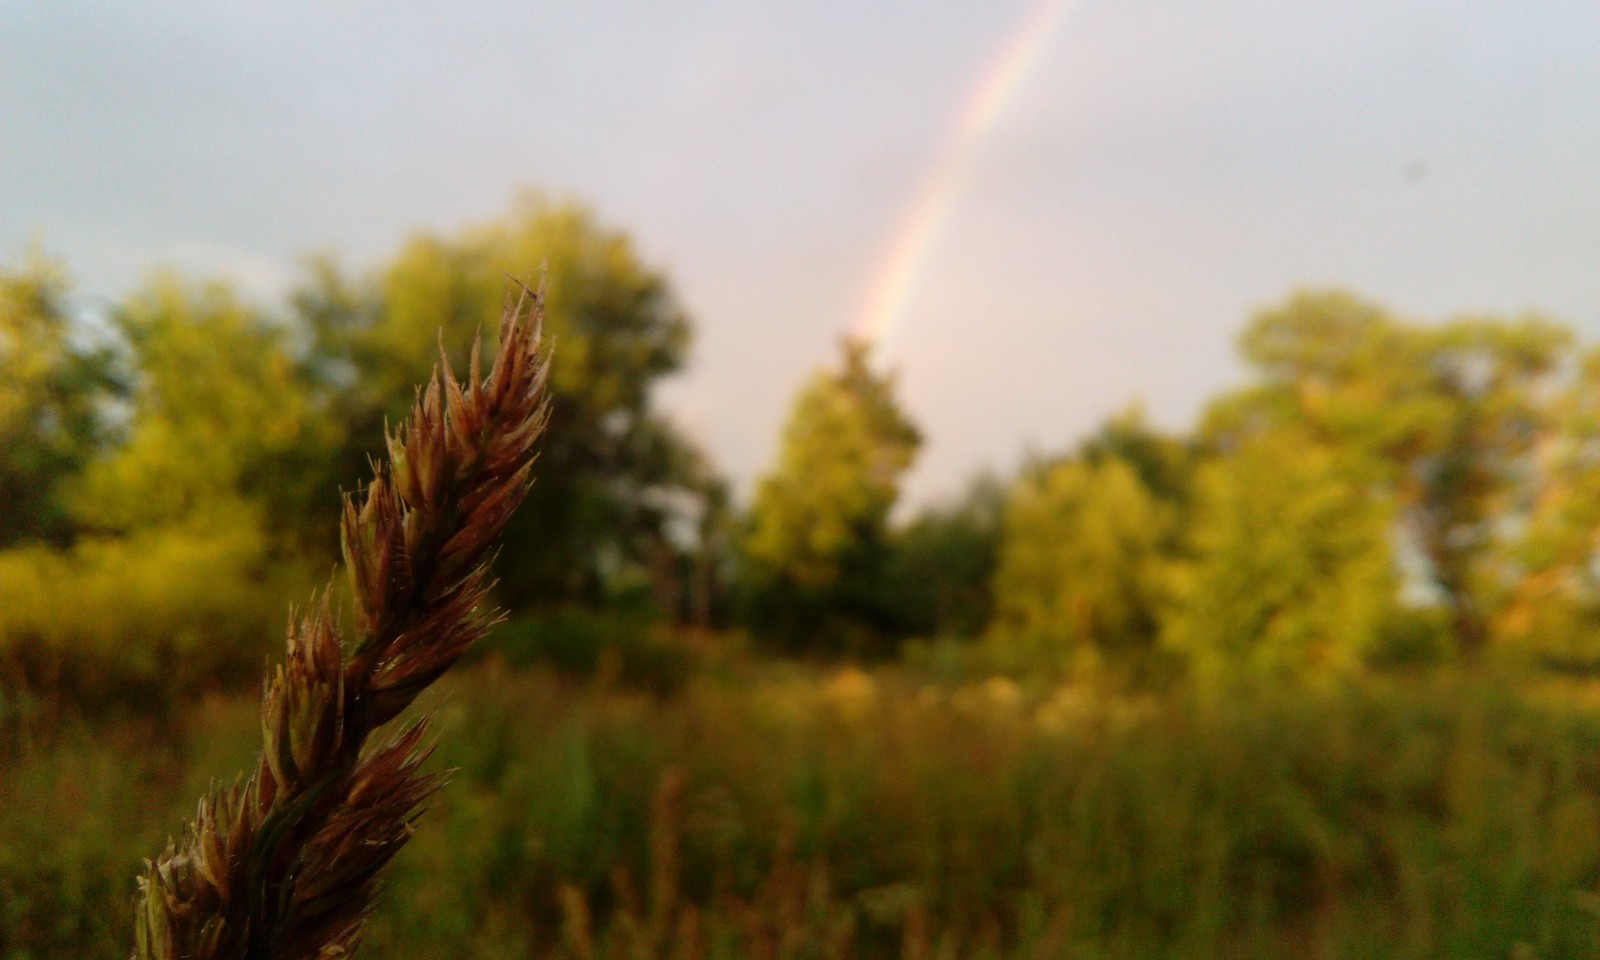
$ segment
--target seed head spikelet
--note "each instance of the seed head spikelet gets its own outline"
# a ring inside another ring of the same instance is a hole
[[[355,950],[385,867],[407,839],[439,779],[420,770],[426,755],[426,717],[385,736],[374,736],[457,660],[493,621],[485,610],[493,545],[528,488],[534,445],[547,420],[548,352],[541,347],[542,294],[523,289],[505,308],[492,369],[483,377],[476,345],[465,384],[443,367],[418,394],[407,421],[387,435],[387,456],[362,494],[345,497],[341,523],[342,554],[353,597],[355,637],[342,638],[325,593],[290,623],[285,661],[268,673],[262,697],[262,753],[251,775],[202,799],[180,842],[171,844],[138,880],[135,960],[301,960],[346,956]]]

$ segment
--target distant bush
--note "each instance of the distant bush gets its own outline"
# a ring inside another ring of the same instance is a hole
[[[0,687],[10,688],[13,699],[55,703],[77,710],[96,710],[118,705],[160,710],[217,684],[236,685],[258,674],[264,654],[275,645],[286,607],[284,597],[304,592],[315,576],[300,565],[272,557],[259,525],[250,516],[211,515],[205,521],[146,529],[118,538],[86,538],[67,551],[37,545],[0,552]]]

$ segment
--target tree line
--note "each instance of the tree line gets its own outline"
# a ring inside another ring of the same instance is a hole
[[[1211,402],[1190,432],[1161,432],[1130,410],[1070,450],[1028,461],[1012,477],[979,479],[964,498],[896,520],[892,509],[922,437],[864,344],[845,342],[839,360],[803,385],[783,430],[779,454],[742,509],[710,462],[652,405],[654,386],[684,365],[692,324],[664,274],[641,260],[627,236],[579,206],[528,200],[502,220],[451,233],[419,232],[378,268],[354,272],[332,257],[314,258],[285,306],[267,310],[225,286],[163,274],[92,317],[80,310],[64,267],[39,253],[0,273],[0,689],[51,689],[84,700],[251,678],[281,624],[282,600],[325,578],[338,548],[325,519],[339,491],[352,489],[419,383],[442,361],[461,371],[474,341],[490,337],[510,280],[542,262],[550,279],[546,324],[556,341],[550,429],[541,445],[533,494],[513,524],[497,566],[496,601],[517,616],[573,610],[626,610],[703,630],[743,629],[758,644],[785,654],[891,657],[908,642],[1001,669],[1342,677],[1377,662],[1471,658],[1506,649],[1575,669],[1600,663],[1595,529],[1600,516],[1600,350],[1579,345],[1570,329],[1539,316],[1415,322],[1341,291],[1305,291],[1251,319],[1239,341],[1250,380]]]

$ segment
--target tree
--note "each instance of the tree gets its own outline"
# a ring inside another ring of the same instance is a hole
[[[109,350],[82,344],[66,309],[67,282],[61,265],[36,254],[16,271],[0,269],[0,549],[31,540],[65,546],[76,532],[64,494],[68,482],[106,442],[105,406],[117,390]]]
[[[899,483],[920,445],[920,435],[893,398],[894,379],[872,371],[865,342],[845,341],[840,369],[819,372],[800,392],[783,433],[778,462],[757,487],[742,551],[749,579],[750,613],[756,625],[790,646],[864,645],[871,636],[881,637],[889,623],[877,599],[886,560],[888,514],[898,495]]]
[[[1026,472],[1007,497],[998,569],[994,581],[995,618],[990,639],[1020,660],[1042,665],[1083,666],[1104,658],[1148,648],[1152,642],[1176,515],[1172,505],[1155,497],[1126,460],[1109,456],[1097,464],[1070,459]]]
[[[1497,552],[1503,547],[1505,521],[1520,514],[1534,473],[1532,455],[1549,440],[1554,421],[1549,399],[1564,355],[1572,340],[1570,331],[1532,316],[1513,322],[1473,318],[1448,324],[1436,334],[1434,373],[1451,412],[1434,448],[1412,470],[1419,494],[1405,503],[1407,519],[1447,601],[1456,633],[1466,652],[1477,652],[1488,643],[1494,603],[1503,587],[1494,570]]]
[[[1600,545],[1600,350],[1590,349],[1576,365],[1571,382],[1552,402],[1556,426],[1538,449],[1524,532],[1504,548],[1499,580],[1506,588],[1495,609],[1494,637],[1567,666],[1592,668],[1600,657],[1600,563],[1596,563]]]
[[[316,506],[337,502],[317,485],[318,468],[338,445],[339,431],[297,366],[288,331],[241,301],[225,284],[189,287],[173,276],[160,276],[115,311],[112,320],[126,347],[130,393],[125,442],[90,465],[74,492],[75,509],[82,523],[101,533],[125,534],[137,529],[185,522],[217,510],[234,511],[245,506],[270,524],[281,543],[297,549],[309,541],[305,522]]]
[[[1288,424],[1312,439],[1384,467],[1383,482],[1393,491],[1404,538],[1425,561],[1427,577],[1448,610],[1459,644],[1470,653],[1488,641],[1495,556],[1505,523],[1526,495],[1531,460],[1553,426],[1549,401],[1571,333],[1536,316],[1517,319],[1463,318],[1435,327],[1400,322],[1380,308],[1341,293],[1300,293],[1280,308],[1257,315],[1240,341],[1245,358],[1262,374],[1262,383],[1212,407],[1207,434],[1212,441],[1244,438]]]
[[[366,281],[351,280],[329,261],[315,263],[313,279],[296,298],[299,313],[314,331],[311,365],[321,377],[350,436],[327,483],[350,485],[381,442],[382,424],[400,418],[413,383],[425,380],[443,353],[460,369],[475,339],[492,336],[510,276],[537,283],[541,263],[548,277],[544,329],[555,342],[551,384],[552,418],[540,451],[540,479],[507,533],[500,573],[499,601],[518,610],[568,602],[601,602],[639,579],[669,543],[666,522],[683,496],[699,499],[706,473],[691,446],[652,409],[651,393],[658,380],[681,367],[690,326],[663,276],[641,262],[626,234],[603,226],[583,207],[529,198],[505,219],[448,236],[426,233],[413,237],[388,266]]]
[[[1203,684],[1239,674],[1272,681],[1347,675],[1359,666],[1395,603],[1397,581],[1389,542],[1394,503],[1375,482],[1369,463],[1293,430],[1280,429],[1251,437],[1239,447],[1205,465],[1197,479],[1195,518],[1187,539],[1190,561],[1178,569],[1162,629],[1163,643],[1187,657]]]
[[[1143,405],[1135,404],[1106,422],[1080,445],[1077,457],[1092,466],[1112,460],[1120,460],[1134,469],[1144,487],[1159,499],[1180,506],[1187,498],[1194,468],[1195,453],[1191,441],[1164,433],[1146,423]]]
[[[151,705],[217,682],[250,675],[281,620],[282,591],[326,575],[326,556],[308,556],[306,524],[317,501],[316,468],[336,446],[337,431],[296,366],[287,331],[244,304],[225,286],[193,287],[162,276],[116,309],[109,318],[121,337],[127,387],[121,443],[97,456],[72,480],[66,499],[80,534],[67,550],[37,546],[0,552],[0,655],[24,686],[88,705],[132,699]]]
[[[952,504],[924,509],[892,534],[882,590],[884,608],[892,614],[895,632],[910,637],[977,637],[993,616],[992,583],[998,559],[1005,490],[998,480],[985,475],[974,481],[961,499]]]

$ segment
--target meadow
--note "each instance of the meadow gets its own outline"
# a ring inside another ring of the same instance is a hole
[[[1348,688],[1196,698],[1180,687],[1158,695],[1004,679],[936,682],[909,669],[804,666],[743,657],[705,662],[661,690],[624,682],[614,665],[583,678],[542,668],[514,669],[494,653],[442,683],[427,705],[439,717],[437,766],[454,771],[400,858],[366,937],[365,955],[421,958],[646,957],[1600,957],[1600,702],[1588,687],[1453,671],[1386,677]],[[127,955],[133,877],[212,780],[245,769],[260,744],[255,696],[211,695],[159,722],[135,716],[32,728],[13,719],[0,772],[0,956],[9,959]]]

